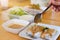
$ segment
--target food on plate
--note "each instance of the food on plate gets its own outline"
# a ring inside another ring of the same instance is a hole
[[[46,27],[37,25],[36,23],[35,25],[33,25],[27,29],[28,35],[30,32],[32,36],[35,37],[39,37],[43,39],[48,39],[52,38],[53,34],[54,36],[56,32],[56,30]]]
[[[9,13],[13,15],[17,15],[20,16],[28,14],[20,8],[16,8],[9,11]]]
[[[54,35],[56,31],[53,29],[48,29],[48,34],[49,32],[50,36]]]
[[[16,24],[12,24],[8,26],[10,27],[8,28],[15,28],[13,29],[21,28],[24,26],[22,25]]]
[[[36,34],[34,33],[41,32],[42,32],[44,28],[45,27],[36,26],[38,25],[34,25],[28,29],[28,33],[29,32],[31,31],[33,36]]]
[[[39,4],[31,4],[29,8],[34,9],[40,10],[40,8]]]

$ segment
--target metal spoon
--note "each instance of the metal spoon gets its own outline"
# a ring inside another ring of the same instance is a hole
[[[34,17],[34,22],[37,23],[40,21],[41,21],[41,15],[45,12],[50,8],[52,4],[51,4],[41,13],[36,14],[35,19]]]

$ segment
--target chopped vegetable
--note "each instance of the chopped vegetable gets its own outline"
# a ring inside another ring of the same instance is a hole
[[[17,8],[15,9],[10,11],[10,14],[16,15],[20,16],[28,14],[26,13],[20,8]]]

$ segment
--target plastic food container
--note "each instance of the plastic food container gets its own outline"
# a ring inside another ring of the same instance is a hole
[[[29,24],[29,22],[24,20],[14,19],[10,20],[9,20],[2,24],[2,27],[7,31],[12,33],[17,34]],[[9,26],[13,24],[23,25],[22,26],[21,28],[10,28]]]

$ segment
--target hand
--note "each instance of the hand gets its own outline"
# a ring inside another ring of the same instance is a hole
[[[50,4],[54,5],[51,7],[56,11],[60,11],[60,1],[59,3],[60,0],[56,1],[54,0],[50,0],[49,4]]]

